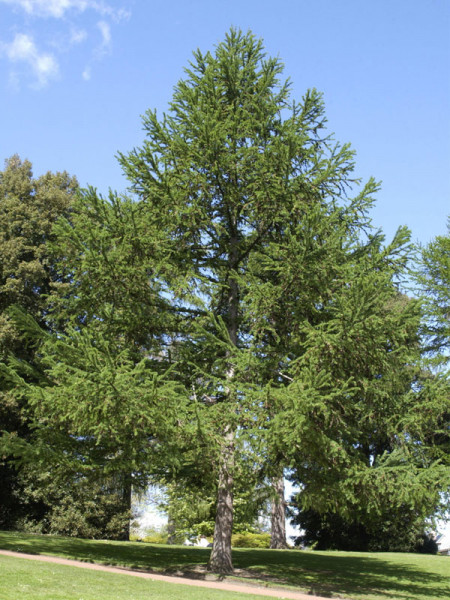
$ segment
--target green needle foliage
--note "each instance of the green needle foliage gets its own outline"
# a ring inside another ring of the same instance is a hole
[[[419,305],[398,292],[410,255],[409,231],[401,227],[390,245],[372,228],[368,215],[379,185],[372,179],[362,186],[354,175],[354,152],[326,133],[323,100],[317,90],[309,90],[298,104],[291,100],[289,82],[281,82],[283,67],[279,60],[266,57],[261,40],[233,29],[211,54],[196,51],[183,79],[177,85],[167,113],[160,117],[149,109],[143,120],[146,136],[142,146],[118,158],[130,182],[133,200],[112,194],[105,200],[89,189],[82,194],[70,219],[59,225],[54,248],[62,284],[48,319],[58,334],[42,335],[28,318],[15,311],[11,316],[39,349],[33,386],[25,375],[26,363],[13,361],[3,369],[25,399],[35,428],[34,446],[15,448],[18,454],[51,452],[81,469],[98,468],[109,474],[121,473],[138,486],[150,475],[169,481],[184,478],[191,489],[217,490],[214,537],[209,569],[223,573],[232,572],[233,492],[247,480],[247,488],[260,486],[264,477],[280,478],[284,467],[290,467],[302,487],[303,506],[371,519],[380,518],[385,506],[408,507],[422,515],[435,511],[446,473],[431,451],[430,427],[442,417],[445,385],[420,366]]]
[[[164,298],[158,276],[159,269],[158,234],[148,228],[142,217],[142,207],[128,199],[111,192],[106,199],[101,197],[91,188],[80,193],[70,220],[60,221],[55,228],[57,236],[52,248],[58,259],[58,269],[65,283],[60,286],[58,303],[52,315],[60,325],[69,322],[75,327],[87,325],[100,331],[111,340],[121,340],[121,345],[134,352],[139,361],[144,348],[148,356],[156,356],[164,342],[164,333],[172,327],[170,323],[170,305]]]
[[[422,328],[425,350],[433,375],[430,379],[430,385],[441,385],[442,409],[436,412],[436,407],[427,405],[427,415],[430,420],[429,428],[431,432],[430,439],[434,446],[437,456],[446,463],[450,464],[450,433],[449,429],[450,415],[449,366],[450,331],[450,217],[447,224],[447,235],[438,236],[422,249],[418,267],[415,276],[415,281],[419,288],[423,302],[424,318]]]
[[[215,535],[209,568],[226,573],[232,569],[230,541],[233,515],[233,481],[242,459],[251,448],[267,465],[266,474],[279,474],[281,466],[292,466],[305,492],[305,502],[344,513],[359,502],[361,513],[377,514],[393,494],[396,502],[420,506],[424,512],[435,509],[443,474],[440,465],[430,462],[425,445],[425,430],[416,418],[421,397],[439,412],[442,399],[420,374],[418,336],[419,311],[417,303],[401,297],[398,288],[410,255],[409,232],[401,227],[392,242],[384,247],[382,235],[372,230],[368,216],[378,186],[372,179],[351,198],[351,189],[359,183],[354,176],[354,154],[348,145],[341,146],[325,133],[323,98],[313,89],[298,104],[290,100],[289,83],[281,83],[282,65],[278,59],[266,58],[261,41],[232,29],[213,54],[196,52],[184,79],[177,84],[168,112],[161,117],[149,109],[144,118],[144,145],[119,159],[139,201],[149,231],[157,232],[160,256],[159,280],[182,325],[176,340],[178,375],[189,390],[199,423],[199,432],[218,482]]]
[[[438,236],[422,249],[421,259],[416,277],[424,302],[426,320],[425,333],[428,343],[427,350],[437,355],[437,360],[443,362],[444,366],[448,365],[448,351],[450,343],[450,216],[447,224],[448,234],[442,236]]]
[[[16,385],[17,393],[26,397],[29,414],[34,421],[35,433],[32,446],[26,451],[46,462],[64,462],[83,471],[101,468],[103,474],[114,474],[126,471],[133,474],[134,485],[140,486],[140,476],[145,484],[147,473],[155,469],[155,455],[169,453],[177,422],[183,421],[182,405],[177,400],[176,382],[152,370],[151,361],[145,358],[136,364],[127,349],[115,344],[96,330],[87,326],[79,330],[67,328],[64,335],[45,334],[28,316],[16,310],[9,313],[30,339],[36,337],[40,359],[39,366],[33,370],[38,383],[28,383],[29,365],[11,358],[9,367],[3,367],[4,374]],[[10,435],[9,440],[11,449],[18,445],[17,452],[25,453],[24,441]],[[166,465],[167,455],[160,463]]]

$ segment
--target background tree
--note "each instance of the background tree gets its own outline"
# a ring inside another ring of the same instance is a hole
[[[429,534],[430,524],[424,522],[422,515],[415,515],[410,511],[404,511],[404,507],[400,508],[398,515],[392,513],[392,507],[386,507],[388,510],[374,522],[364,523],[357,520],[348,520],[335,513],[319,513],[311,509],[298,511],[293,520],[302,532],[295,540],[296,545],[304,545],[319,550],[368,551],[375,552],[419,552],[436,554],[438,549],[437,545]]]
[[[87,326],[99,330],[99,335],[127,347],[137,362],[146,356],[153,361],[154,369],[164,370],[168,365],[161,360],[164,355],[161,349],[169,338],[168,334],[174,326],[171,322],[171,307],[163,295],[158,278],[159,254],[159,233],[150,229],[142,217],[142,207],[124,196],[119,196],[111,191],[106,199],[91,188],[80,193],[70,220],[60,220],[55,229],[56,236],[52,248],[58,258],[57,267],[61,277],[65,283],[60,285],[59,292],[52,315],[56,327],[64,327],[66,323],[78,327]]]
[[[106,201],[91,190],[71,198],[70,211],[56,213],[50,225],[43,220],[42,246],[38,250],[47,265],[51,265],[52,280],[44,282],[49,289],[37,285],[37,277],[30,289],[37,304],[22,302],[20,296],[10,297],[9,303],[24,308],[33,322],[16,311],[13,317],[2,314],[11,331],[15,331],[18,343],[5,342],[5,349],[15,356],[16,379],[9,379],[8,387],[16,389],[10,400],[20,404],[20,418],[27,423],[26,431],[7,430],[12,435],[3,436],[3,448],[20,456],[27,455],[35,467],[39,464],[43,471],[37,475],[24,458],[22,468],[13,470],[22,483],[16,494],[25,499],[24,489],[30,492],[23,517],[29,527],[46,531],[100,536],[101,527],[105,537],[128,538],[132,482],[136,486],[143,485],[145,477],[138,471],[124,444],[119,448],[115,439],[106,444],[95,436],[75,435],[69,424],[70,398],[69,364],[61,380],[67,393],[65,408],[47,405],[53,415],[36,427],[38,411],[33,409],[33,399],[52,386],[52,342],[58,341],[59,360],[70,362],[72,381],[85,382],[85,403],[99,390],[96,378],[110,370],[110,378],[147,358],[147,364],[160,365],[150,341],[156,339],[154,315],[158,312],[149,298],[147,263],[140,262],[140,271],[131,269],[147,239],[136,228],[130,203],[117,201],[113,193]],[[25,245],[29,260],[36,258],[30,249],[30,227],[52,205],[47,197],[37,194],[30,184],[30,205],[36,212],[23,212],[25,238],[15,245],[20,251]],[[11,197],[4,207],[5,226],[13,222],[18,204],[17,197]],[[14,281],[18,273],[27,271],[18,258],[11,262],[10,277]],[[81,518],[62,520],[62,511],[48,503],[70,507],[70,515],[84,515],[85,523]],[[113,362],[122,360],[124,347],[131,358],[126,367]],[[88,326],[90,330],[76,340],[70,334]],[[47,486],[49,469],[55,474],[54,486]],[[42,271],[39,259],[28,270]],[[44,331],[58,331],[57,338],[47,337]],[[85,513],[88,506],[95,507],[93,515]],[[103,395],[105,418],[108,394]],[[142,454],[142,464],[149,455],[145,450]],[[38,386],[32,390],[26,386],[34,382]],[[136,319],[141,308],[148,311]],[[46,193],[52,192],[47,180]],[[42,204],[32,205],[36,197]],[[55,226],[60,216],[67,217]],[[80,346],[86,354],[80,357]],[[11,502],[20,505],[15,496]],[[35,504],[41,512],[31,509]],[[78,414],[80,428],[82,414]],[[5,239],[12,237],[6,231]],[[37,307],[43,312],[41,319]],[[118,527],[114,533],[112,524]]]
[[[386,523],[390,520],[392,529],[404,527],[407,518],[415,528],[442,507],[440,492],[448,488],[448,472],[442,462],[436,461],[435,447],[429,435],[445,413],[445,385],[423,368],[419,335],[420,304],[399,294],[395,281],[403,270],[406,257],[402,250],[403,231],[386,250],[374,244],[356,268],[357,277],[344,277],[342,286],[335,290],[331,303],[321,307],[327,317],[317,324],[308,323],[303,332],[304,351],[286,372],[293,381],[277,399],[284,404],[274,420],[274,444],[289,443],[285,451],[292,456],[293,478],[301,490],[297,500],[302,514],[311,509],[326,516],[334,513],[374,532],[377,524],[387,532]]]
[[[0,175],[0,363],[11,352],[22,359],[33,362],[34,358],[33,350],[25,342],[7,313],[8,307],[15,305],[21,306],[44,327],[48,326],[46,319],[54,284],[60,280],[48,245],[55,238],[51,230],[58,217],[69,215],[78,187],[77,181],[65,172],[53,174],[49,172],[38,178],[33,177],[31,163],[15,155],[6,161],[4,169]],[[7,454],[2,453],[0,467],[0,526],[4,528],[15,527],[19,520],[31,515],[42,517],[49,508],[43,501],[32,502],[25,498],[24,482]],[[28,420],[23,412],[24,404],[16,399],[5,380],[0,385],[0,429],[27,439],[30,433]]]
[[[122,494],[127,485],[116,474],[106,475],[102,469],[75,468],[75,460],[69,469],[66,462],[62,463],[56,460],[49,460],[40,470],[36,469],[36,459],[21,466],[19,475],[23,490],[22,501],[27,508],[36,504],[44,504],[46,508],[44,517],[31,510],[27,510],[23,517],[15,524],[16,528],[31,532],[95,539],[129,540],[130,516],[128,496]]]
[[[438,236],[422,249],[419,269],[416,274],[416,279],[424,301],[425,317],[425,334],[427,342],[427,350],[439,356],[444,365],[448,365],[448,352],[450,341],[450,223],[450,216],[447,224],[448,234],[442,236]]]
[[[96,340],[109,340],[114,353],[126,348],[131,362],[137,365],[144,360],[150,375],[150,369],[157,378],[172,366],[170,342],[177,325],[172,316],[171,307],[163,295],[156,274],[159,267],[158,248],[158,232],[151,232],[142,218],[142,207],[125,197],[110,192],[107,198],[100,197],[92,188],[81,194],[71,221],[60,222],[54,247],[57,254],[65,257],[58,265],[62,273],[71,283],[62,293],[53,315],[58,322],[65,321],[90,331]],[[128,492],[129,510],[131,510],[131,480],[136,492],[144,486],[148,476],[158,477],[173,462],[171,457],[166,464],[157,460],[151,464],[147,462],[153,448],[142,451],[139,467],[133,460],[129,462],[129,476],[124,473],[116,480],[129,482]],[[150,433],[144,429],[144,438]],[[171,412],[167,406],[167,416]]]
[[[423,304],[423,317],[422,332],[427,363],[426,367],[430,381],[440,383],[443,407],[439,414],[430,410],[428,416],[430,433],[429,440],[434,445],[436,457],[448,465],[450,464],[450,434],[449,430],[450,408],[449,367],[450,327],[450,217],[447,224],[447,235],[438,236],[422,249],[418,267],[415,274],[415,282],[418,286]]]
[[[151,370],[151,361],[145,358],[136,364],[132,352],[118,341],[102,336],[102,331],[88,325],[75,329],[67,326],[65,332],[47,333],[29,316],[16,309],[10,313],[15,323],[34,344],[40,359],[36,365],[11,357],[8,365],[1,365],[4,376],[14,387],[16,397],[26,399],[25,410],[32,432],[27,440],[14,435],[3,435],[3,446],[24,464],[31,464],[60,473],[57,490],[46,490],[46,497],[57,496],[63,476],[68,477],[70,489],[76,489],[80,501],[92,480],[103,493],[96,492],[98,502],[108,489],[117,500],[116,508],[118,517],[128,510],[127,528],[122,527],[115,534],[120,539],[128,538],[130,498],[133,485],[138,489],[145,485],[159,455],[161,464],[166,465],[170,457],[177,424],[183,421],[183,410],[176,391],[176,384]],[[102,508],[98,507],[97,513],[85,517],[98,522]],[[92,505],[90,496],[84,498],[84,507]],[[103,509],[110,513],[114,498]],[[53,510],[52,531],[56,529],[56,518]],[[83,504],[77,503],[71,509],[80,510]],[[106,537],[112,537],[113,533],[109,525]],[[30,382],[30,372],[34,377]]]

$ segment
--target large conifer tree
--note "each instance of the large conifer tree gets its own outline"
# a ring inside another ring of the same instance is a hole
[[[232,571],[231,548],[234,473],[245,448],[244,439],[253,444],[276,404],[264,400],[265,388],[284,388],[291,378],[282,371],[303,352],[301,335],[306,336],[305,323],[322,320],[323,307],[331,302],[336,288],[345,285],[344,276],[352,277],[352,268],[380,239],[359,240],[368,224],[366,214],[378,185],[371,179],[353,200],[346,196],[354,181],[353,176],[353,154],[348,146],[340,146],[324,133],[325,119],[321,96],[315,90],[309,91],[298,105],[290,99],[289,84],[279,82],[283,67],[278,59],[266,58],[261,41],[232,29],[213,54],[197,51],[184,79],[177,84],[168,113],[159,118],[151,109],[144,118],[145,137],[144,145],[119,159],[140,201],[150,230],[157,234],[160,246],[160,278],[166,293],[184,325],[177,338],[179,372],[197,412],[201,433],[208,441],[208,452],[219,481],[214,541],[209,568],[224,572]],[[405,243],[405,234],[399,234],[396,246]]]
[[[399,300],[397,284],[408,259],[409,233],[400,228],[392,243],[384,247],[382,236],[371,229],[368,213],[378,186],[372,179],[351,198],[351,189],[360,183],[354,177],[353,151],[326,134],[322,96],[311,89],[298,104],[290,99],[289,83],[280,82],[283,67],[278,59],[266,58],[261,41],[233,29],[213,53],[196,52],[184,79],[177,84],[168,112],[160,118],[151,110],[143,117],[146,137],[142,146],[119,158],[136,198],[128,201],[113,195],[105,202],[91,190],[84,195],[80,212],[60,233],[62,272],[70,274],[71,284],[52,317],[66,332],[43,338],[30,322],[17,318],[39,342],[43,380],[30,388],[14,369],[7,370],[27,395],[35,417],[37,441],[54,430],[76,442],[89,442],[85,461],[104,460],[107,469],[145,476],[159,468],[171,474],[207,473],[217,481],[216,522],[209,569],[220,572],[232,572],[233,483],[260,461],[261,475],[279,480],[284,466],[293,468],[311,503],[316,499],[318,508],[344,513],[367,489],[372,509],[401,481],[404,499],[423,497],[427,488],[436,485],[436,471],[429,463],[419,417],[421,401],[439,416],[432,387],[418,376],[415,368],[418,314],[416,303]],[[385,442],[383,430],[395,451],[378,457],[375,444]],[[393,474],[383,496],[376,496],[387,475]]]

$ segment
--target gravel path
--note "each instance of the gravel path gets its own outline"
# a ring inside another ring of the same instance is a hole
[[[245,584],[240,582],[220,581],[209,581],[194,579],[190,579],[183,577],[162,575],[134,570],[126,568],[114,567],[68,559],[50,556],[29,554],[0,550],[0,555],[15,557],[38,561],[60,564],[75,567],[99,571],[129,575],[142,578],[179,584],[198,587],[218,589],[228,591],[252,594],[274,598],[294,600],[330,600],[330,598],[321,597],[299,592],[277,588],[267,588],[251,584]]]

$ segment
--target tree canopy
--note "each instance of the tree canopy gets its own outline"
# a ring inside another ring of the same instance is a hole
[[[430,427],[443,415],[447,385],[420,365],[419,303],[400,294],[400,283],[412,252],[408,231],[401,227],[390,244],[371,225],[369,213],[379,186],[372,178],[363,186],[355,176],[354,154],[349,145],[339,145],[327,131],[322,96],[309,89],[299,103],[291,99],[289,82],[282,82],[282,62],[266,57],[261,39],[232,29],[213,52],[196,51],[183,79],[176,86],[166,114],[148,110],[143,120],[145,136],[142,146],[118,157],[130,184],[129,197],[112,193],[104,199],[92,189],[82,192],[70,218],[57,226],[54,248],[61,285],[48,317],[55,332],[45,332],[24,314],[14,309],[10,318],[40,350],[31,382],[27,363],[11,359],[3,369],[24,400],[34,427],[34,446],[45,451],[47,439],[61,439],[66,460],[124,475],[136,484],[155,474],[168,481],[186,476],[193,483],[204,477],[208,491],[216,490],[214,543],[208,568],[220,572],[232,572],[231,542],[234,490],[246,480],[256,487],[267,477],[279,481],[288,466],[302,489],[302,505],[346,515],[357,510],[373,518],[384,503],[409,506],[422,513],[435,509],[445,476],[441,463],[431,452]]]
[[[415,301],[402,301],[397,288],[410,255],[409,233],[401,227],[393,241],[385,246],[381,235],[372,229],[368,216],[378,184],[372,179],[352,197],[350,193],[359,183],[354,176],[354,155],[349,146],[337,144],[325,130],[324,106],[320,94],[310,89],[299,104],[291,100],[289,83],[280,81],[283,66],[278,59],[266,58],[261,41],[233,29],[213,53],[196,52],[184,79],[177,84],[169,110],[160,118],[150,109],[144,118],[144,145],[119,159],[143,208],[149,228],[158,232],[162,286],[185,327],[178,335],[179,370],[198,412],[202,429],[206,431],[219,485],[215,535],[210,568],[231,571],[232,487],[237,460],[250,445],[273,463],[275,472],[282,464],[294,464],[300,480],[311,498],[328,505],[342,473],[331,464],[346,470],[344,498],[355,504],[364,488],[376,508],[383,478],[391,471],[390,492],[402,481],[403,494],[419,503],[440,471],[410,452],[411,434],[404,425],[408,418],[412,421],[420,399],[411,386],[425,390],[417,380],[419,310]],[[333,510],[344,511],[346,503],[335,502]],[[384,440],[375,440],[378,430],[385,428]],[[386,453],[388,439],[396,448]],[[367,470],[372,462],[384,468]],[[416,427],[422,446],[425,435]]]
[[[14,305],[22,308],[45,328],[50,296],[60,279],[55,267],[50,244],[54,240],[53,225],[62,216],[69,216],[78,186],[76,179],[65,173],[47,173],[36,179],[33,175],[31,163],[15,155],[5,161],[5,168],[0,173],[0,361],[4,361],[11,352],[18,358],[33,363],[35,359],[33,349],[24,339],[22,334],[8,314],[8,309]],[[0,490],[2,511],[0,515],[0,523],[2,527],[15,525],[27,510],[41,516],[47,510],[44,504],[26,499],[25,484],[17,470],[2,453],[0,468]],[[30,436],[29,421],[25,413],[26,401],[17,397],[6,379],[0,380],[0,430],[24,439]]]
[[[447,223],[447,235],[438,236],[422,249],[419,267],[416,273],[416,280],[419,286],[424,302],[426,320],[424,333],[428,343],[427,350],[441,357],[446,365],[448,360],[448,351],[450,343],[450,223],[450,216]]]

